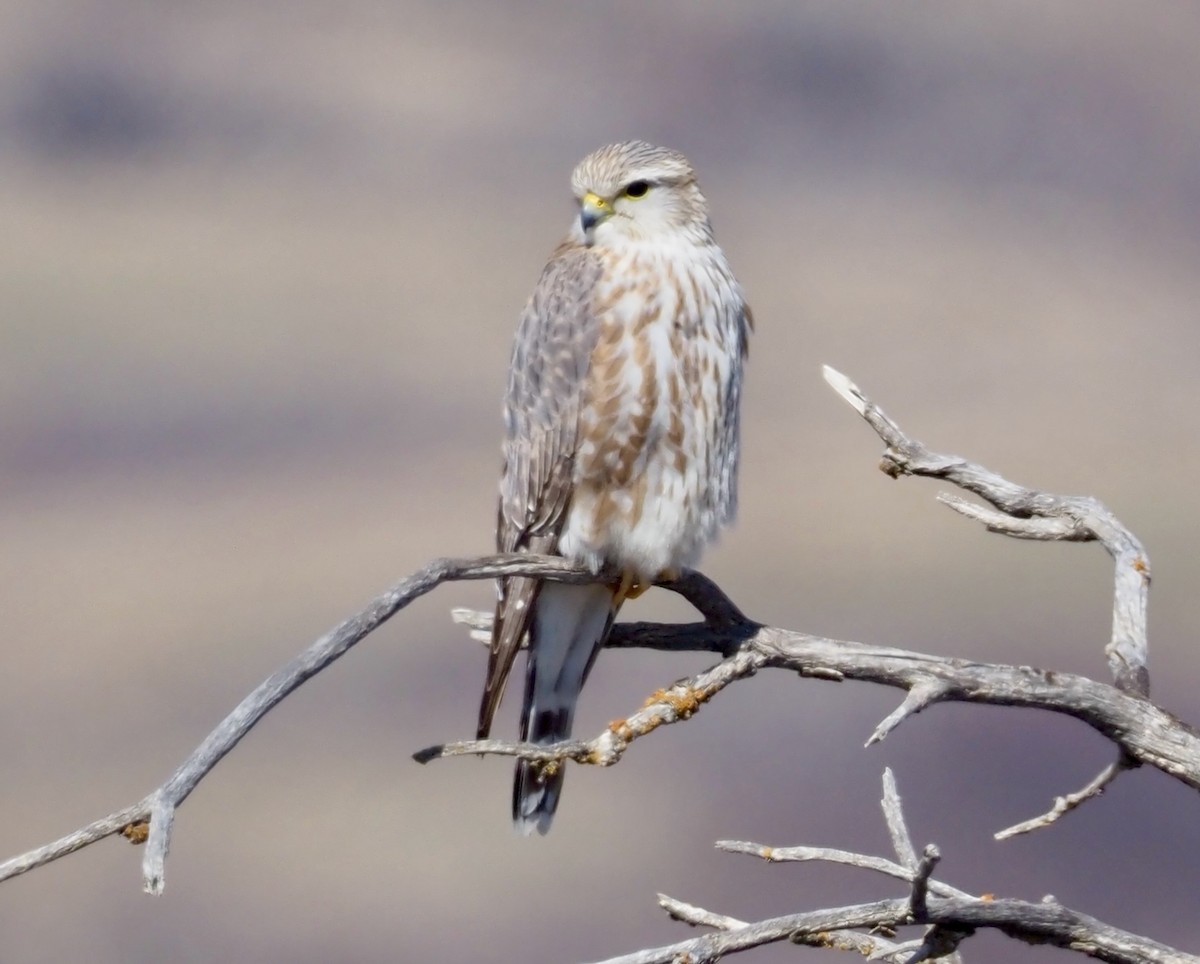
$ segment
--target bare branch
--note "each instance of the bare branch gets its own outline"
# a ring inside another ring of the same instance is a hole
[[[907,690],[920,689],[920,695],[887,718],[904,718],[932,702],[961,702],[1036,708],[1075,717],[1100,732],[1135,761],[1155,767],[1196,789],[1200,789],[1200,732],[1149,701],[1085,677],[1035,668],[982,663],[812,635],[750,622],[724,630],[704,624],[616,624],[608,645],[631,648],[645,638],[656,649],[734,652],[747,660],[739,665],[738,676],[748,676],[764,668],[782,668],[813,679],[866,681]],[[588,744],[598,751],[601,747],[595,739]],[[573,751],[557,754],[561,758],[573,756]],[[482,615],[478,624],[491,625]]]
[[[874,903],[785,916],[757,922],[735,930],[715,933],[678,943],[605,960],[602,964],[677,964],[683,960],[691,964],[711,964],[730,954],[783,941],[811,944],[811,939],[832,931],[893,925],[903,917],[907,910],[907,900],[893,899]]]
[[[1045,944],[1078,951],[1111,964],[1200,964],[1200,958],[1120,929],[1060,905],[1013,900],[967,901],[952,899],[930,899],[928,907],[928,922],[961,932],[982,928],[996,929],[1010,937],[1035,945]],[[823,946],[822,934],[832,931],[904,925],[908,899],[901,898],[779,917],[669,945],[607,959],[601,964],[673,964],[682,960],[694,964],[710,964],[730,954],[783,941]]]
[[[1022,667],[982,664],[827,638],[759,625],[747,619],[709,579],[691,571],[668,586],[708,612],[712,622],[679,625],[634,623],[615,626],[609,645],[718,652],[731,655],[710,669],[654,694],[643,708],[590,742],[534,747],[493,741],[430,751],[429,756],[479,751],[547,760],[571,759],[605,766],[617,761],[632,741],[662,725],[685,719],[729,683],[768,667],[784,668],[815,679],[862,680],[918,691],[918,696],[906,702],[904,716],[933,701],[957,701],[1036,707],[1077,717],[1109,738],[1132,759],[1158,768],[1200,790],[1200,734],[1149,702],[1085,678]],[[0,863],[0,881],[21,874],[141,821],[150,820],[149,844],[143,861],[147,891],[160,894],[173,814],[203,777],[286,695],[327,666],[410,602],[446,581],[524,574],[580,583],[604,577],[573,568],[560,558],[514,555],[462,560],[435,560],[322,637],[253,691],[193,752],[164,785],[145,798],[51,844]]]
[[[780,941],[857,950],[873,959],[888,958],[908,964],[953,955],[960,943],[979,928],[995,928],[1008,936],[1033,944],[1047,944],[1076,951],[1113,964],[1200,964],[1200,958],[1116,928],[1050,900],[1035,903],[1009,899],[973,898],[931,878],[939,857],[936,847],[927,846],[915,868],[907,869],[878,858],[854,855],[814,848],[773,848],[756,844],[720,842],[718,848],[732,852],[752,853],[770,860],[788,859],[778,855],[798,852],[835,855],[829,859],[877,870],[887,864],[886,873],[912,881],[908,898],[802,913],[738,926],[736,920],[660,896],[660,903],[685,910],[676,916],[690,923],[710,923],[721,928],[719,933],[611,959],[602,964],[662,964],[715,962],[726,955]],[[900,943],[878,942],[873,934],[857,934],[853,931],[879,927],[890,932],[915,925],[931,925],[921,938]],[[901,804],[889,773],[885,777],[885,809],[891,822],[903,823],[903,817],[893,818]],[[909,849],[902,840],[898,850]],[[933,896],[952,891],[954,896]]]
[[[547,578],[573,582],[595,581],[598,577],[557,557],[528,557],[499,555],[480,559],[442,559],[434,561],[371,602],[362,612],[342,622],[258,686],[232,711],[162,786],[151,795],[150,833],[143,859],[144,887],[149,894],[161,894],[165,884],[165,861],[169,847],[174,813],[204,776],[243,738],[264,715],[297,687],[328,666],[411,602],[449,580],[489,579],[517,572],[540,575]]]
[[[1016,485],[982,466],[958,457],[934,453],[906,434],[846,376],[825,365],[824,379],[869,423],[886,445],[881,468],[888,476],[914,475],[945,479],[985,500],[989,505],[977,505],[954,495],[940,495],[938,499],[963,515],[983,523],[989,531],[1024,539],[1066,541],[1099,541],[1109,553],[1115,564],[1112,631],[1104,651],[1117,688],[1144,697],[1149,695],[1147,613],[1150,572],[1148,556],[1138,539],[1102,503],[1091,497],[1053,495]],[[1084,791],[1059,798],[1052,812],[1010,830],[1015,833],[1046,825],[1093,796],[1132,763],[1131,755],[1123,750],[1119,767],[1108,769]],[[903,720],[943,696],[936,692],[920,693],[914,688],[900,708],[882,722],[868,742],[879,740]]]
[[[863,680],[909,689],[920,684],[944,687],[937,701],[1035,707],[1074,716],[1100,732],[1140,763],[1149,764],[1200,790],[1200,733],[1144,698],[1080,676],[1028,667],[1015,667],[933,656],[763,627],[745,644],[764,655],[763,665],[782,667],[817,677],[831,671],[846,680]]]
[[[941,498],[958,512],[983,522],[989,530],[1024,538],[1101,542],[1115,562],[1113,635],[1105,650],[1116,685],[1141,696],[1148,693],[1146,612],[1150,576],[1149,559],[1137,538],[1099,501],[1091,497],[1053,495],[1016,485],[982,466],[958,457],[930,452],[923,444],[911,438],[846,376],[825,365],[824,378],[867,422],[887,445],[880,468],[892,478],[909,475],[944,479],[984,499],[999,512],[965,502],[957,497]]]
[[[136,824],[149,820],[149,833],[143,861],[144,888],[151,894],[161,894],[164,884],[164,871],[174,813],[199,783],[266,713],[301,684],[325,668],[411,602],[447,581],[489,579],[512,574],[536,575],[548,579],[571,582],[590,582],[613,577],[585,571],[556,556],[496,555],[473,559],[437,559],[372,601],[364,610],[335,627],[252,691],[189,756],[163,785],[134,805],[119,810],[51,844],[30,851],[0,864],[0,880],[17,876]],[[688,573],[671,584],[672,590],[685,594],[691,593],[728,628],[742,616],[713,583],[700,575]]]
[[[0,863],[0,881],[19,875],[65,856],[147,820],[150,814],[150,799],[146,798],[140,802],[119,810],[57,840]]]
[[[956,929],[987,928],[997,929],[1009,936],[1031,944],[1048,944],[1085,953],[1090,957],[1116,964],[1200,964],[1200,958],[1152,940],[1121,930],[1089,916],[1056,904],[1010,900],[979,901],[967,904],[939,899],[929,901],[929,922]]]
[[[762,663],[761,657],[751,649],[736,649],[732,655],[710,668],[651,695],[641,709],[624,719],[614,721],[596,738],[585,743],[574,741],[542,745],[511,743],[500,741],[468,741],[427,748],[413,755],[421,763],[449,756],[488,754],[515,756],[545,762],[556,762],[569,759],[581,763],[604,766],[616,764],[633,741],[652,732],[659,727],[688,719],[706,702],[731,683],[754,673]]]

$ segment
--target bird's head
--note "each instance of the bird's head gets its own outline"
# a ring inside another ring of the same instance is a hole
[[[580,208],[574,232],[585,244],[606,246],[632,240],[646,241],[687,239],[700,242],[711,238],[706,201],[697,184],[691,165],[682,154],[640,141],[631,141],[604,147],[587,156],[575,169],[572,176],[572,187]]]

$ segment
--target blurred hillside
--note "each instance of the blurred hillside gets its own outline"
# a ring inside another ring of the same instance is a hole
[[[491,549],[503,382],[515,319],[548,253],[569,223],[569,170],[591,148],[632,135],[676,147],[692,158],[758,322],[745,405],[741,519],[704,566],[755,619],[846,638],[1104,677],[1112,570],[1098,546],[1024,544],[989,536],[935,504],[936,486],[877,473],[878,441],[819,379],[822,362],[843,370],[928,445],[974,458],[1024,485],[1101,497],[1146,543],[1154,568],[1151,670],[1156,700],[1187,720],[1199,720],[1197,508],[1200,305],[1200,8],[1097,0],[989,5],[841,2],[477,3],[73,3],[0,3],[0,610],[7,669],[0,680],[1,858],[49,840],[147,793],[264,676],[368,598],[434,556]],[[869,751],[861,745],[899,694],[765,674],[729,690],[691,721],[642,741],[616,769],[572,773],[552,835],[527,842],[509,831],[510,764],[461,760],[417,768],[413,750],[472,733],[485,656],[448,623],[451,605],[488,605],[490,586],[464,585],[429,596],[273,712],[188,801],[177,822],[165,897],[142,895],[138,853],[112,840],[3,886],[0,962],[592,960],[688,936],[655,908],[658,890],[746,919],[893,893],[883,881],[812,867],[769,868],[712,852],[717,837],[883,851],[888,842],[877,804],[883,766],[893,766],[918,841],[940,844],[943,878],[964,888],[1062,903],[1196,953],[1200,946],[1194,906],[1200,799],[1158,772],[1127,773],[1105,796],[1038,837],[994,844],[992,832],[1040,812],[1109,762],[1108,747],[1079,723],[1020,711],[938,706]],[[706,659],[607,653],[585,695],[578,732],[586,736]],[[984,935],[968,946],[970,963],[1065,959]],[[650,594],[627,611],[634,618],[686,615],[682,604]],[[750,961],[826,960],[829,954],[781,947]],[[498,731],[515,733],[511,698]]]

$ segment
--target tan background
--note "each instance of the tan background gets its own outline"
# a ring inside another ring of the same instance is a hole
[[[1104,677],[1111,569],[1098,546],[1019,544],[988,535],[933,503],[937,484],[883,478],[874,436],[819,380],[821,362],[844,369],[917,436],[1043,489],[1097,494],[1143,537],[1153,560],[1152,669],[1156,698],[1186,719],[1200,719],[1196,477],[1200,282],[1200,9],[1188,3],[764,3],[96,3],[0,4],[0,768],[0,854],[18,853],[142,796],[257,682],[364,600],[434,556],[489,550],[505,365],[518,310],[570,216],[567,174],[588,149],[634,135],[689,153],[759,322],[748,375],[741,520],[705,566],[753,616],[818,633]],[[654,907],[657,890],[746,918],[899,893],[894,885],[846,870],[765,866],[711,850],[720,836],[885,851],[877,802],[883,766],[894,767],[917,840],[942,846],[944,878],[966,888],[1034,899],[1043,895],[1196,952],[1200,797],[1155,771],[1130,773],[1102,799],[1041,835],[996,845],[992,831],[1037,813],[1109,762],[1108,746],[1080,724],[1038,713],[960,706],[934,708],[867,752],[861,744],[899,694],[767,673],[735,687],[688,724],[654,734],[611,771],[572,772],[553,834],[523,841],[509,831],[509,763],[468,759],[416,767],[414,749],[471,733],[485,659],[445,619],[451,604],[487,604],[487,585],[439,590],[287,701],[205,781],[180,813],[164,899],[140,894],[138,852],[111,840],[0,889],[0,962],[589,960],[690,936]],[[705,658],[608,654],[586,693],[579,732],[590,734]],[[1065,959],[982,935],[970,945],[970,962]],[[648,596],[629,615],[684,615],[682,605]],[[775,948],[754,961],[817,960],[818,952]],[[499,732],[512,734],[516,700],[508,700]]]

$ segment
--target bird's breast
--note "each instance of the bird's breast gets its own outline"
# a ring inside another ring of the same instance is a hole
[[[590,358],[581,399],[573,496],[559,550],[597,567],[607,564],[633,569],[649,579],[665,568],[691,564],[733,512],[738,387],[740,383],[743,304],[740,292],[718,248],[636,249],[611,261],[598,284],[594,303],[599,333]]]

